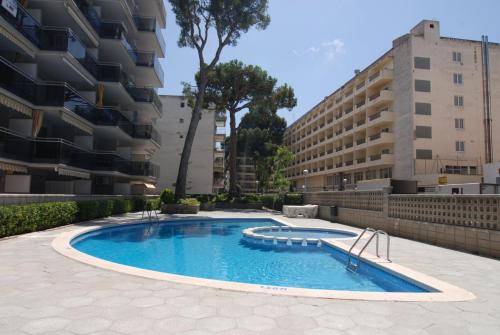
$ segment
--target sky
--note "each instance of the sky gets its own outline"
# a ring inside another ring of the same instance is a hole
[[[482,35],[488,35],[490,42],[500,42],[500,25],[498,19],[500,8],[500,0],[420,0],[416,1],[402,0],[269,0],[269,13],[272,21],[266,30],[253,29],[243,35],[235,47],[227,47],[223,50],[221,58],[222,63],[236,58],[246,64],[258,65],[278,80],[278,84],[287,83],[293,87],[298,101],[297,105],[292,111],[282,110],[278,112],[290,124],[351,78],[355,69],[363,69],[389,49],[394,39],[409,32],[411,28],[424,19],[439,20],[442,36],[480,40]],[[160,94],[182,94],[182,82],[193,82],[193,76],[198,68],[198,59],[195,49],[179,48],[177,44],[179,29],[175,22],[175,17],[167,0],[167,25],[164,35],[166,39],[166,58],[161,62],[165,73],[164,88],[158,90]],[[240,111],[239,119],[244,114]]]

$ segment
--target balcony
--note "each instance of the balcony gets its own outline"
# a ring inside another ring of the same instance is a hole
[[[345,149],[348,149],[353,147],[353,143],[349,143],[345,144]]]
[[[143,51],[137,50],[130,41],[127,35],[125,27],[121,22],[109,21],[101,21],[99,35],[102,39],[100,47],[100,57],[105,61],[117,61],[123,65],[125,72],[133,74],[136,82],[140,85],[149,85],[158,86],[162,84],[163,80],[163,72],[156,56],[155,52]]]
[[[347,132],[353,129],[353,124],[351,124],[349,125],[344,128],[345,132]]]
[[[157,94],[154,88],[136,87],[130,86],[125,88],[135,102],[145,104],[139,108],[148,111],[154,111],[161,116],[163,113],[163,108],[162,103]]]
[[[0,157],[29,163],[62,165],[96,172],[117,173],[121,173],[126,175],[155,178],[159,177],[159,167],[150,162],[136,161],[127,160],[112,153],[95,151],[85,149],[62,139],[40,138],[33,138],[23,136],[4,128],[0,128]]]
[[[374,86],[375,85],[381,85],[386,84],[393,80],[393,70],[391,69],[385,68],[381,70],[380,70],[373,74],[369,76],[368,80],[368,84],[367,87],[369,88]]]
[[[353,165],[353,161],[351,160],[352,161],[347,161],[345,162],[345,166],[352,166]]]
[[[361,164],[366,162],[366,159],[364,158],[360,158],[356,160],[356,162],[357,164]]]
[[[334,151],[339,152],[343,150],[343,146],[339,146],[334,149],[336,150]]]
[[[53,107],[64,108],[72,112],[97,126],[107,126],[118,127],[131,137],[136,138],[153,140],[159,144],[161,143],[160,134],[150,125],[141,125],[133,124],[116,109],[108,107],[98,107],[88,101],[70,86],[64,83],[42,83],[36,81],[25,74],[5,59],[0,57],[0,87],[23,99],[36,106]]]
[[[356,122],[356,126],[359,127],[365,124],[367,122],[365,120],[361,120]]]
[[[353,112],[353,108],[352,107],[344,111],[345,116],[346,115],[349,114]]]
[[[335,117],[336,120],[340,119],[343,115],[342,113],[338,113]]]
[[[393,112],[388,110],[383,110],[385,111],[380,111],[374,114],[368,116],[370,126],[375,124],[392,123],[394,120],[394,114]]]
[[[364,101],[360,101],[362,102],[359,102],[356,104],[356,108],[359,109],[364,106],[366,102]]]
[[[364,138],[360,139],[359,138],[356,142],[357,145],[361,145],[365,143],[366,143],[366,139]]]

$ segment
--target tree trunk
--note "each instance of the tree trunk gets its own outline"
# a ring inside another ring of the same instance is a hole
[[[201,114],[207,81],[207,75],[205,71],[200,71],[200,85],[198,88],[198,93],[196,97],[195,105],[193,109],[188,131],[185,140],[176,181],[175,194],[175,198],[178,200],[186,196],[186,187],[188,167],[192,146],[193,145],[197,127],[201,118]]]
[[[229,192],[231,196],[236,196],[238,192],[236,182],[237,158],[237,142],[236,119],[234,111],[229,111],[230,117],[230,144],[229,167],[230,176],[229,185]]]

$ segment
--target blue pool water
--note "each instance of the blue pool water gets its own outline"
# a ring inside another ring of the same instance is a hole
[[[259,226],[279,225],[276,221],[269,219],[206,219],[196,220],[163,221],[158,224],[138,224],[116,227],[104,228],[78,236],[72,242],[72,246],[82,252],[108,261],[145,269],[181,275],[228,281],[267,285],[319,289],[388,292],[427,292],[426,290],[400,278],[365,263],[361,264],[357,273],[348,272],[345,268],[347,255],[339,250],[326,246],[301,248],[302,247],[277,248],[249,243],[243,238],[242,229]]]

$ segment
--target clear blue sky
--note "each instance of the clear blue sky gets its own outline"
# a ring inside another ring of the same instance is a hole
[[[445,36],[480,40],[482,34],[488,35],[491,42],[500,42],[500,26],[498,16],[500,12],[500,1],[462,0],[421,0],[417,1],[401,0],[362,1],[358,0],[270,0],[269,13],[271,17],[271,23],[265,31],[253,30],[242,36],[237,46],[224,49],[222,56],[222,61],[238,59],[248,64],[259,65],[282,83],[287,83],[293,87],[298,100],[297,107],[291,111],[284,110],[279,113],[286,118],[289,124],[308,111],[318,102],[352,77],[354,69],[362,69],[391,47],[392,40],[406,33],[422,19],[440,20],[441,34]],[[167,50],[164,64],[165,78],[165,87],[160,90],[160,94],[182,94],[181,81],[192,81],[193,75],[197,71],[198,62],[195,50],[187,48],[178,48],[177,43],[179,31],[167,0],[167,27],[165,31]]]

